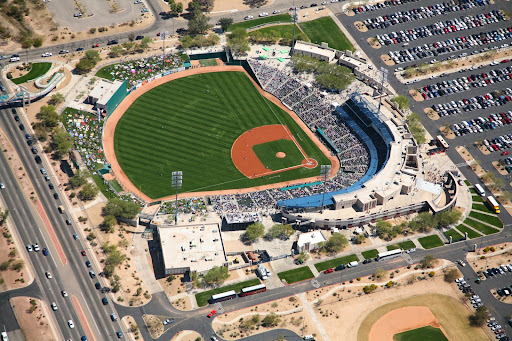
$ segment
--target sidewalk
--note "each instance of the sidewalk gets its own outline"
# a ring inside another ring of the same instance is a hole
[[[308,313],[312,319],[315,323],[315,326],[319,331],[324,341],[331,341],[331,340],[324,328],[322,323],[319,320],[309,302],[306,297],[306,293],[299,293],[301,294],[297,294],[302,303],[304,308]]]

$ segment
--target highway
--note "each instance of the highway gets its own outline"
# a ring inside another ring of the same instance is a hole
[[[90,340],[106,340],[115,338],[115,332],[121,329],[119,322],[111,322],[109,315],[115,311],[112,302],[106,306],[102,305],[101,299],[106,296],[95,289],[94,284],[98,279],[90,279],[85,262],[89,257],[83,257],[79,252],[84,249],[84,243],[80,240],[74,240],[73,235],[77,230],[75,224],[68,226],[65,222],[67,215],[58,213],[57,206],[66,204],[53,198],[53,194],[43,176],[26,141],[25,132],[20,130],[10,109],[0,111],[0,126],[15,148],[24,166],[25,175],[31,179],[48,219],[55,231],[57,239],[64,252],[64,261],[60,255],[39,214],[21,188],[2,154],[1,159],[0,176],[6,187],[1,191],[2,197],[11,213],[11,217],[24,245],[39,243],[40,248],[47,247],[51,254],[45,258],[41,252],[30,252],[29,255],[43,299],[48,305],[52,302],[56,302],[58,309],[54,314],[63,336],[78,340],[82,335],[91,334],[85,329],[89,328],[95,336],[87,335]],[[75,298],[80,304],[81,309],[84,313],[89,326],[83,326],[72,303]],[[76,327],[72,329],[68,328],[67,323],[69,319],[73,320]],[[53,279],[46,279],[45,271],[50,271]],[[61,295],[61,290],[66,290],[69,296],[65,298]],[[93,269],[96,273],[102,272],[97,270],[92,259]],[[51,167],[44,167],[49,171]],[[24,122],[26,127],[30,125]]]

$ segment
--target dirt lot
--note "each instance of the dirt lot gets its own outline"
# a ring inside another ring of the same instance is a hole
[[[190,330],[184,330],[179,332],[170,340],[175,341],[194,341],[198,339],[196,338],[201,338],[201,336],[198,332]]]
[[[127,331],[127,335],[125,336],[131,340],[137,340],[135,339],[138,335],[139,339],[141,338],[139,329],[133,317],[131,316],[126,316],[122,318],[122,322],[124,325]]]
[[[0,263],[9,262],[10,264],[8,269],[0,272],[0,291],[5,291],[22,287],[27,285],[33,280],[28,268],[25,265],[19,272],[10,268],[18,262],[24,262],[23,258],[20,255],[20,253],[13,241],[12,236],[9,229],[10,225],[5,224],[0,228],[3,235],[0,235]],[[3,213],[4,208],[0,207]]]
[[[300,335],[302,334],[302,328],[304,328],[304,334],[308,334],[319,335],[318,331],[313,320],[306,310],[303,309],[302,304],[299,298],[295,296],[285,298],[248,308],[247,308],[220,315],[213,320],[213,327],[216,333],[224,339],[229,340],[233,340],[247,336],[256,334],[276,328],[285,328],[293,331]],[[259,315],[259,321],[263,320],[269,313],[275,313],[279,316],[280,320],[274,328],[261,327],[260,323],[253,323],[253,325],[241,327],[242,322],[248,323],[255,315]],[[322,341],[322,338],[317,339]]]
[[[146,324],[151,335],[153,339],[159,338],[162,334],[164,330],[164,326],[162,322],[157,316],[153,315],[143,315],[143,318]]]
[[[497,267],[504,263],[506,265],[512,263],[512,244],[508,243],[501,243],[493,246],[494,250],[490,248],[483,248],[477,249],[477,252],[468,254],[467,259],[468,264],[473,268],[475,272],[481,271],[487,268]]]
[[[23,331],[26,340],[46,340],[50,341],[58,339],[53,334],[49,325],[46,313],[50,307],[47,307],[43,310],[41,306],[42,302],[38,299],[34,299],[27,297],[17,297],[10,300],[11,304],[14,308],[18,323]],[[34,308],[32,308],[31,299],[35,304]]]

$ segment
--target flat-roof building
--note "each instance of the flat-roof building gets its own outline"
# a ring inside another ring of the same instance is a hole
[[[166,275],[175,274],[182,274],[188,271],[202,273],[206,272],[214,266],[222,266],[227,262],[221,237],[220,228],[218,224],[196,224],[198,225],[178,226],[158,226],[158,230]]]
[[[316,45],[303,42],[297,41],[294,46],[294,54],[304,55],[312,57],[323,61],[330,62],[335,58],[336,54],[335,50],[328,48],[326,43],[322,43],[322,47]]]
[[[300,234],[298,238],[297,244],[297,248],[299,252],[307,252],[315,249],[318,248],[318,244],[322,242],[326,242],[326,238],[320,230],[316,230],[316,231],[304,233]]]
[[[125,96],[127,91],[126,81],[122,82],[118,80],[110,81],[103,79],[101,79],[97,85],[93,89],[90,93],[88,97],[88,103],[95,105],[95,107],[105,111],[109,114],[111,114],[119,104]]]

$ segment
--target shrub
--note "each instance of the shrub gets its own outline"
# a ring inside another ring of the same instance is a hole
[[[495,247],[490,247],[490,251],[493,252],[495,251]]]
[[[435,272],[434,271],[430,271],[432,272],[429,272],[428,276],[429,274],[429,277],[434,277],[435,276]]]

